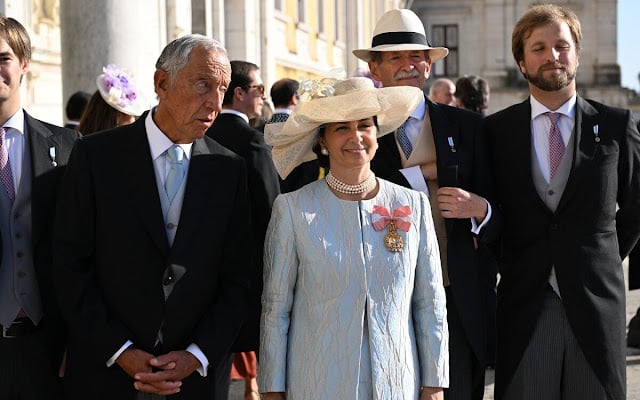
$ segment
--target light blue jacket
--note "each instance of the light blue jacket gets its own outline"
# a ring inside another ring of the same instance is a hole
[[[445,301],[439,253],[428,199],[424,194],[378,179],[380,190],[373,199],[361,201],[338,200],[323,180],[312,183],[297,191],[279,196],[275,201],[266,241],[261,325],[259,387],[261,392],[287,392],[287,400],[334,399],[418,399],[420,386],[448,387],[448,336]],[[388,228],[376,232],[372,224],[372,211],[376,204],[391,211],[407,204],[411,210],[411,226],[408,232],[397,229],[405,244],[401,252],[390,252],[383,243]]]

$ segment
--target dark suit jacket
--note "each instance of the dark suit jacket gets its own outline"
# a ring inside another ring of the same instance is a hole
[[[481,115],[476,113],[432,102],[426,99],[436,148],[439,187],[458,187],[477,194],[491,201],[493,188],[486,150]],[[486,354],[487,314],[495,311],[488,309],[486,299],[486,269],[491,269],[491,264],[474,249],[470,219],[446,219],[448,272],[450,280],[450,289],[465,331],[466,336],[480,362],[486,362]],[[394,134],[388,134],[378,139],[379,147],[371,163],[371,168],[378,177],[389,180],[406,187],[410,187],[400,170],[402,165]],[[500,214],[493,206],[493,216],[483,228],[479,237],[481,243],[493,241],[500,228]],[[455,153],[449,146],[448,137],[452,137],[455,147]]]
[[[259,272],[255,279],[255,298],[252,323],[244,328],[241,336],[234,350],[239,351],[257,350],[259,337],[260,299],[262,284],[263,254],[265,235],[270,218],[273,201],[280,192],[278,176],[271,157],[271,148],[265,143],[263,134],[249,125],[239,115],[230,114],[220,114],[209,129],[206,134],[228,149],[241,156],[246,161],[247,167],[253,235],[255,246],[254,250]]]
[[[85,137],[76,143],[63,183],[55,235],[55,261],[58,295],[64,315],[70,328],[66,381],[69,398],[125,399],[134,397],[133,381],[117,364],[107,369],[106,362],[129,339],[135,346],[153,354],[186,349],[191,342],[197,344],[208,359],[211,368],[206,379],[195,372],[185,380],[177,399],[199,399],[211,397],[213,369],[227,357],[242,324],[248,301],[251,272],[249,240],[249,211],[244,161],[208,138],[195,141],[192,149],[180,221],[172,248],[168,243],[143,116],[133,124]],[[165,302],[163,291],[163,275],[169,264],[181,265],[187,270]],[[163,335],[162,346],[156,351],[154,346],[161,323]]]
[[[45,332],[46,347],[52,375],[57,376],[65,345],[66,330],[54,294],[52,278],[52,248],[51,241],[55,207],[60,179],[74,142],[78,136],[77,132],[55,126],[33,118],[25,112],[25,122],[29,139],[33,174],[32,179],[31,205],[32,211],[32,242],[31,247],[33,252],[34,266],[37,277],[44,314],[41,325]],[[51,147],[55,148],[55,160],[52,160],[50,153]]]
[[[569,178],[556,211],[552,213],[537,194],[532,178],[531,109],[529,99],[490,116],[486,120],[497,190],[497,200],[503,212],[505,223],[501,243],[502,253],[499,260],[501,279],[498,290],[498,348],[496,376],[496,399],[501,397],[523,354],[538,319],[552,266],[554,266],[563,303],[569,323],[588,361],[603,384],[609,399],[625,399],[625,294],[621,260],[628,254],[640,235],[640,137],[628,111],[613,108],[578,97],[576,106],[574,159]],[[598,126],[599,141],[595,141],[594,126]]]
[[[628,264],[629,272],[629,289],[632,290],[636,289],[640,289],[640,242],[638,242],[630,253],[629,256],[629,266]],[[637,124],[638,131],[640,131],[640,120]]]

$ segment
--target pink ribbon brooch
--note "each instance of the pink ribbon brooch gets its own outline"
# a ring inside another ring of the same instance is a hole
[[[411,210],[408,205],[402,206],[395,209],[390,213],[386,207],[375,205],[373,206],[372,220],[373,226],[376,231],[380,231],[387,227],[387,233],[384,239],[385,245],[389,251],[398,252],[403,249],[403,238],[398,234],[397,229],[408,232],[411,226]]]

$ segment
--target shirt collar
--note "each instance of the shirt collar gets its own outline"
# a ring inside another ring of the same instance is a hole
[[[419,121],[422,121],[425,116],[426,106],[426,102],[424,96],[422,96],[420,101],[419,103],[410,116],[410,117],[414,118]]]
[[[157,108],[153,108],[147,115],[145,121],[145,125],[148,141],[149,142],[152,159],[155,160],[159,157],[169,148],[175,144],[160,130],[160,129],[153,120],[152,116],[155,112]],[[190,160],[192,143],[185,144],[178,144],[183,150],[188,160]]]
[[[559,113],[563,115],[573,119],[575,114],[575,107],[577,99],[577,95],[574,93],[565,103],[556,110],[550,110],[531,95],[530,97],[531,109],[531,118],[532,120],[543,114],[548,112],[552,112]]]
[[[16,113],[7,120],[3,126],[5,128],[11,128],[17,131],[21,134],[24,134],[25,124],[24,112],[21,107]]]
[[[222,109],[220,112],[220,114],[232,114],[236,115],[240,117],[248,124],[249,124],[249,119],[247,115],[239,111],[232,109]]]
[[[292,110],[288,108],[276,108],[273,113],[274,114],[286,114],[290,115],[292,112]]]

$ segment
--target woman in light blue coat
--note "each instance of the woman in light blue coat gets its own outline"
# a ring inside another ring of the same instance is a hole
[[[325,179],[314,182],[297,191],[279,196],[275,201],[266,241],[260,352],[259,387],[264,399],[308,400],[315,399],[357,400],[372,399],[442,399],[442,387],[448,387],[448,338],[444,292],[437,244],[428,200],[425,195],[376,178],[368,166],[377,148],[377,136],[396,130],[407,118],[423,96],[421,90],[410,87],[375,88],[367,77],[338,81],[302,82],[302,100],[286,123],[266,125],[266,141],[272,145],[275,165],[283,179],[297,165],[318,155],[322,163],[328,160],[331,169]]]

